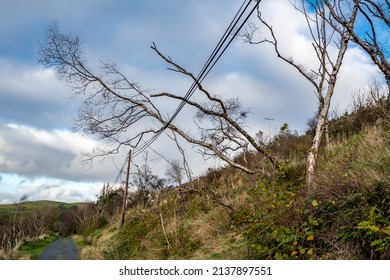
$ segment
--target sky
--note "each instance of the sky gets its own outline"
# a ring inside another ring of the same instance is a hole
[[[75,120],[82,101],[63,81],[58,80],[53,70],[45,69],[38,62],[39,43],[44,41],[46,31],[51,22],[56,21],[62,33],[80,36],[86,60],[94,68],[100,60],[116,63],[128,77],[152,93],[167,91],[185,95],[191,83],[187,78],[166,70],[167,66],[149,47],[154,41],[161,51],[168,55],[191,72],[198,73],[240,6],[243,0],[165,0],[135,1],[113,0],[71,0],[63,1],[41,0],[5,0],[0,2],[0,203],[13,203],[26,193],[31,201],[44,199],[69,202],[93,200],[105,182],[113,183],[126,157],[125,151],[114,157],[95,160],[92,165],[82,164],[82,154],[105,144],[73,130]],[[303,133],[308,119],[315,112],[316,100],[312,86],[289,66],[279,60],[269,46],[246,44],[238,37],[229,48],[205,81],[204,86],[211,92],[227,98],[238,97],[244,106],[251,109],[252,113],[247,120],[247,130],[254,134],[260,130],[268,132],[270,123],[264,118],[272,118],[271,133],[275,133],[284,123],[288,123],[290,129]],[[304,18],[293,8],[288,0],[263,0],[261,7],[263,14],[272,25],[277,34],[282,51],[304,65],[315,66],[315,58]],[[349,108],[351,94],[371,80],[379,72],[369,59],[358,47],[352,45],[346,55],[332,105],[342,113]],[[208,167],[218,166],[219,162],[211,161],[205,162],[191,146],[185,146],[193,172],[200,175]],[[163,138],[151,146],[172,161],[176,155],[169,152],[175,148]],[[163,177],[166,170],[166,163],[151,151],[149,155],[154,172]],[[184,128],[192,119],[190,112],[183,110],[174,123]],[[166,104],[165,112],[170,113],[175,107],[171,104]],[[254,15],[249,22],[259,23]]]

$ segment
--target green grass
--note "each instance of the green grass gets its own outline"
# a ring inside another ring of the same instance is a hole
[[[25,257],[23,258],[32,259],[38,259],[39,257],[46,248],[57,239],[57,236],[53,235],[51,236],[46,237],[43,239],[41,239],[27,242],[18,249],[19,253]]]

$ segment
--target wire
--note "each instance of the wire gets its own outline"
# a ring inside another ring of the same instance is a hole
[[[212,53],[209,57],[196,79],[191,86],[184,97],[184,99],[179,105],[171,117],[161,129],[151,138],[140,146],[134,153],[133,157],[137,156],[150,146],[163,132],[170,125],[180,112],[197,89],[197,82],[202,82],[207,76],[225,52],[239,32],[257,7],[260,1],[256,1],[256,5],[252,8],[241,24],[236,30],[233,35],[229,41],[228,39],[246,12],[252,1],[249,0],[245,7],[246,0],[245,0],[240,7],[238,11],[221,38],[217,45],[214,49]],[[225,45],[225,44],[228,40],[228,43]],[[222,52],[220,52],[222,48]],[[224,44],[225,46],[223,49]]]
[[[197,78],[198,81],[205,78],[205,72],[209,73],[211,69],[208,70],[209,67],[229,36],[248,7],[251,1],[249,1],[243,11],[243,8],[247,0],[245,0],[241,6],[231,22],[223,35],[206,62]],[[190,88],[184,97],[185,100],[183,100],[167,122],[153,137],[141,145],[138,150],[134,152],[134,157],[138,155],[144,151],[148,147],[152,144],[173,121],[185,105],[186,103],[195,91],[197,87],[196,81],[194,81]]]
[[[121,177],[124,172],[126,164],[129,158],[129,156],[127,156],[126,159],[123,164],[114,182],[112,186],[112,188],[115,188],[115,186],[121,178]]]
[[[217,62],[230,44],[232,40],[233,40],[237,33],[232,37],[232,39],[215,61],[214,60],[217,55],[227,40],[229,36],[245,12],[251,2],[250,0],[247,5],[238,18],[237,17],[245,4],[246,0],[245,0],[237,13],[222,37],[219,42],[217,46],[212,53],[206,63],[202,69],[200,74],[197,77],[197,81],[202,82],[206,77]],[[182,101],[176,111],[171,117],[170,119],[164,127],[167,128],[176,117],[185,105],[186,103],[196,90],[197,84],[195,80],[185,96],[185,101]]]

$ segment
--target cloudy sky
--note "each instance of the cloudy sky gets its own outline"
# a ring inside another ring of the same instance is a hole
[[[82,201],[94,198],[104,182],[113,182],[127,154],[123,153],[115,157],[95,161],[92,166],[80,164],[82,154],[102,145],[95,139],[89,138],[72,130],[81,99],[75,96],[65,83],[57,79],[55,73],[38,64],[39,43],[44,40],[46,31],[51,22],[56,21],[62,32],[79,36],[82,41],[82,48],[90,65],[96,65],[98,60],[113,61],[134,81],[154,93],[169,91],[185,94],[190,84],[187,78],[166,70],[166,66],[149,47],[153,41],[165,53],[193,73],[198,73],[241,4],[243,0],[163,0],[141,1],[107,0],[71,0],[63,1],[41,0],[5,0],[0,3],[0,203],[12,203],[27,193],[31,200],[46,199],[64,201]],[[316,98],[310,85],[290,67],[278,60],[270,47],[245,44],[238,38],[229,48],[205,82],[205,86],[212,92],[225,97],[239,97],[244,105],[254,112],[248,119],[248,130],[254,133],[259,130],[268,131],[268,123],[264,117],[274,118],[271,131],[275,131],[286,121],[292,130],[303,132],[306,127],[305,123],[315,110]],[[262,11],[277,32],[282,50],[288,55],[307,65],[313,65],[315,59],[303,16],[293,9],[288,0],[263,0]],[[346,56],[333,104],[342,112],[347,108],[351,93],[369,81],[377,71],[368,58],[355,46],[351,46]],[[187,147],[193,170],[199,173],[206,166],[216,164],[212,162],[205,164]],[[170,144],[162,139],[152,147],[169,156]],[[165,168],[162,160],[157,160],[153,163],[163,176]],[[180,114],[176,124],[180,126],[180,120],[191,120],[184,109]],[[168,114],[173,107],[166,104]],[[256,16],[251,21],[256,23]]]

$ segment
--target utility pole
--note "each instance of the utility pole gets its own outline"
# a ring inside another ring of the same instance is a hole
[[[131,150],[129,150],[128,159],[127,171],[126,176],[126,180],[124,193],[123,200],[122,212],[121,223],[121,227],[123,227],[125,218],[125,215],[127,203],[128,190],[129,180],[130,171],[131,157]]]
[[[274,118],[270,118],[266,117],[264,119],[269,122],[269,131],[268,136],[269,140],[268,140],[270,143],[271,139],[271,122],[274,121]]]

